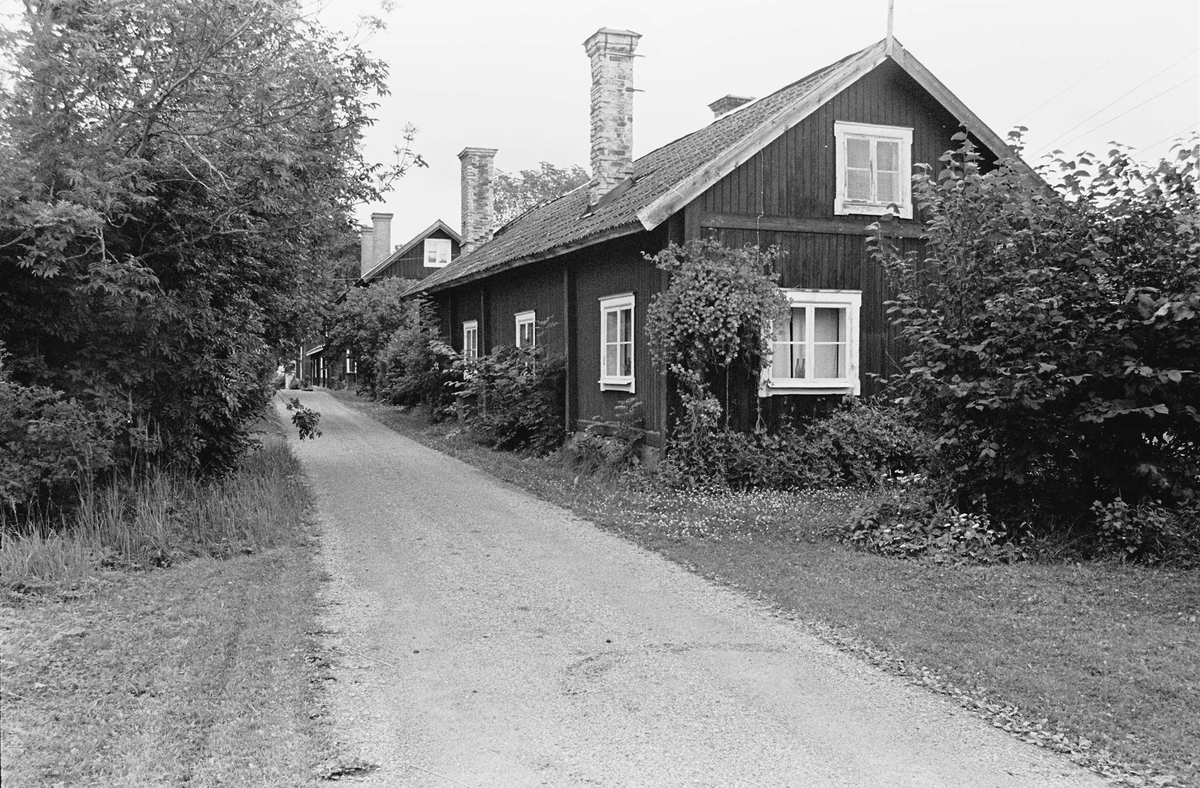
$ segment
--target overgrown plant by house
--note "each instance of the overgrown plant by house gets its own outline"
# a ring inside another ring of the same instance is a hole
[[[326,324],[325,355],[336,362],[347,355],[357,363],[357,389],[376,397],[386,385],[383,358],[390,340],[396,332],[409,327],[419,321],[419,306],[401,301],[401,294],[414,282],[401,279],[386,279],[375,283],[370,288],[353,288],[346,295],[345,299],[331,307]]]
[[[967,514],[987,513],[1010,525],[1063,529],[1096,522],[1092,503],[1112,515],[1111,501],[1123,501],[1122,521],[1155,502],[1175,513],[1200,493],[1200,225],[1196,176],[1200,147],[1185,147],[1155,168],[1142,167],[1122,151],[1058,162],[1064,174],[1064,193],[1053,193],[1028,178],[1013,160],[985,173],[978,152],[964,135],[957,135],[959,147],[943,156],[942,172],[916,175],[913,192],[928,218],[925,255],[901,257],[882,237],[875,240],[875,255],[898,289],[889,313],[911,353],[904,360],[904,401],[918,421],[937,436],[933,476],[944,481],[943,501]]]
[[[455,413],[456,394],[462,381],[462,367],[459,354],[441,338],[433,305],[424,296],[406,303],[406,318],[390,336],[378,357],[376,397],[394,405],[407,406],[426,404],[434,421],[439,421]]]
[[[565,362],[562,358],[548,357],[540,345],[522,347],[500,346],[491,353],[474,361],[462,361],[463,373],[459,388],[463,403],[470,402],[465,408],[465,420],[476,437],[485,444],[500,449],[546,454],[559,447],[565,438],[564,390],[566,381]]]

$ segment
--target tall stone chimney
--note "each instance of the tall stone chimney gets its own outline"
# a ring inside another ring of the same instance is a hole
[[[752,97],[729,94],[709,104],[708,107],[713,113],[715,119],[719,118],[739,107],[754,100]]]
[[[458,154],[461,164],[461,199],[462,253],[466,254],[491,239],[495,222],[494,189],[495,172],[494,161],[497,149],[468,147]]]
[[[641,35],[631,31],[602,28],[583,43],[591,64],[592,82],[590,108],[592,181],[589,187],[589,200],[592,205],[633,173],[633,56]]]
[[[393,213],[372,213],[371,217],[373,225],[373,267],[386,258],[391,252],[390,227]]]
[[[361,247],[360,276],[364,275],[374,267],[375,263],[373,239],[374,231],[372,227],[363,227],[360,229],[361,235]]]

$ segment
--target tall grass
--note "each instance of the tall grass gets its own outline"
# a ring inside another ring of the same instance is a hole
[[[161,471],[84,492],[79,508],[64,520],[35,519],[3,534],[0,543],[0,588],[20,592],[82,587],[106,568],[166,566],[193,556],[219,557],[256,551],[293,541],[297,536],[310,500],[298,463],[279,434],[265,436],[262,447],[252,452],[237,471],[217,481],[202,482],[183,474]]]

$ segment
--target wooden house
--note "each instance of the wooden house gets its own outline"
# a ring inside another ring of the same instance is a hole
[[[367,287],[376,281],[392,278],[420,280],[449,265],[461,255],[461,236],[439,218],[404,244],[390,250],[392,213],[372,213],[372,226],[361,228],[360,276],[354,283],[354,287]],[[298,370],[301,377],[316,385],[326,386],[339,381],[353,387],[357,381],[357,362],[354,358],[326,359],[323,340],[313,340],[301,345],[296,356],[294,369]],[[349,294],[347,289],[333,303],[340,303]]]
[[[616,404],[634,397],[642,401],[650,444],[660,444],[668,422],[668,381],[651,363],[644,332],[649,301],[666,285],[664,274],[646,259],[671,243],[712,236],[729,246],[776,245],[786,251],[780,282],[793,306],[790,325],[777,327],[771,367],[742,409],[759,406],[777,415],[814,397],[871,393],[877,376],[890,372],[896,354],[885,317],[886,282],[866,251],[867,227],[889,210],[897,217],[892,233],[908,248],[918,248],[922,228],[912,200],[911,175],[917,162],[935,164],[964,127],[989,160],[1014,155],[1006,144],[891,36],[759,99],[728,96],[710,105],[717,116],[709,125],[636,159],[632,158],[633,57],[639,34],[604,28],[584,42],[591,64],[592,182],[517,218],[490,237],[492,149],[470,148],[463,151],[464,255],[411,288],[407,295],[427,294],[438,307],[444,332],[455,348],[469,356],[521,340],[524,324],[552,321],[536,340],[567,360],[567,430],[612,418]]]

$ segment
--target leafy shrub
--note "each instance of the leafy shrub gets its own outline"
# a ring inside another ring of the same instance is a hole
[[[986,173],[979,153],[962,134],[959,148],[944,155],[941,173],[916,175],[913,188],[927,222],[928,241],[923,256],[899,257],[884,238],[876,239],[877,254],[898,292],[888,311],[910,353],[904,359],[903,392],[914,417],[937,438],[933,473],[947,481],[953,502],[961,511],[988,511],[1007,522],[1035,522],[1064,531],[1086,522],[1091,501],[1121,499],[1131,503],[1168,498],[1180,506],[1200,495],[1200,367],[1200,272],[1195,251],[1200,231],[1200,200],[1195,189],[1200,148],[1180,150],[1177,158],[1148,170],[1117,149],[1106,159],[1085,156],[1061,163],[1065,194],[1053,194],[1028,177],[1020,163],[1006,160]]]
[[[644,419],[642,402],[636,399],[627,399],[614,407],[614,421],[600,423],[597,416],[583,432],[571,436],[562,449],[562,456],[570,467],[593,475],[613,475],[640,466],[645,433],[643,429]]]
[[[544,455],[561,445],[565,437],[565,362],[560,358],[546,358],[543,347],[535,345],[521,348],[503,346],[467,365],[460,392],[476,401],[466,418],[471,431],[484,444],[506,450],[523,450]]]
[[[693,486],[715,483],[737,489],[762,488],[785,490],[824,487],[880,485],[900,473],[911,473],[922,469],[931,449],[929,439],[907,422],[903,413],[893,406],[848,399],[828,417],[812,423],[805,431],[787,430],[777,433],[743,433],[717,429],[714,425],[720,414],[719,405],[712,399],[691,405],[704,411],[690,416],[687,422],[704,425],[694,433],[680,432],[672,436],[668,467],[672,483]]]
[[[460,387],[463,371],[459,355],[439,337],[435,309],[426,299],[422,298],[408,305],[408,316],[399,328],[393,332],[378,359],[378,386],[376,392],[381,399],[392,404],[408,406],[424,403],[429,406],[432,418],[437,421],[454,414],[455,397]]]
[[[389,344],[397,332],[409,329],[420,322],[420,305],[400,300],[402,293],[412,285],[413,281],[393,278],[377,282],[367,288],[353,288],[347,294],[344,300],[334,306],[327,324],[325,347],[325,358],[337,361],[347,354],[357,362],[356,387],[361,391],[375,395],[385,386],[386,366],[380,361],[387,356]]]
[[[1099,546],[1103,552],[1117,555],[1124,561],[1155,564],[1166,561],[1181,566],[1200,566],[1200,502],[1192,501],[1180,506],[1167,507],[1152,501],[1144,501],[1132,507],[1120,498],[1105,504],[1096,500],[1091,509],[1097,526]]]
[[[113,434],[118,417],[115,413],[91,414],[76,402],[47,387],[19,385],[0,374],[0,520],[22,512],[37,500],[72,498],[76,488],[89,484],[97,474],[112,465],[115,446]]]
[[[938,498],[921,489],[903,489],[855,516],[842,533],[840,540],[889,557],[900,558],[926,558],[938,563],[1009,563],[1029,557],[1023,543],[1000,526],[992,523],[986,515],[960,512],[956,507],[942,507],[937,504]]]

